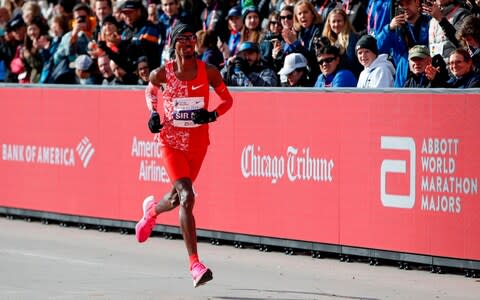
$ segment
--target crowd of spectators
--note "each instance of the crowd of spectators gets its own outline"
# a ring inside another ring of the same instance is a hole
[[[186,23],[195,28],[196,50],[198,58],[217,67],[220,71],[226,84],[230,86],[307,87],[319,88],[340,87],[379,88],[402,87],[422,87],[467,88],[480,87],[480,0],[0,0],[0,82],[54,84],[135,85],[147,85],[149,72],[173,57],[170,38],[172,30],[177,24]]]

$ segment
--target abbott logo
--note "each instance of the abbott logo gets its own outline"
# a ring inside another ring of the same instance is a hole
[[[414,140],[410,137],[397,137],[381,136],[381,149],[410,151],[410,171],[409,194],[405,195],[387,194],[386,191],[386,173],[399,173],[406,174],[406,160],[392,160],[386,159],[382,161],[381,168],[380,184],[381,190],[381,201],[383,206],[399,208],[412,208],[415,203],[415,184],[416,180],[415,176],[416,164],[416,149]]]
[[[86,168],[88,165],[92,156],[95,151],[92,145],[87,137],[84,137],[77,146],[76,150],[82,162],[83,167]]]

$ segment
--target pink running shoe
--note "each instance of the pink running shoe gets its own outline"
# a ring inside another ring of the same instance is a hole
[[[195,262],[197,263],[194,263],[190,271],[192,275],[193,279],[193,284],[195,288],[199,286],[203,285],[207,282],[213,279],[213,275],[211,270],[206,267],[206,266],[199,262]]]
[[[143,216],[141,220],[137,223],[135,229],[137,241],[141,243],[146,241],[151,234],[155,225],[156,217],[152,216],[148,213],[151,209],[155,207],[156,203],[153,196],[148,196],[143,202]]]

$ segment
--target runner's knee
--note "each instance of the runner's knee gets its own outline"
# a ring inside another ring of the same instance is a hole
[[[175,190],[177,189],[171,189],[173,190],[165,194],[162,200],[170,205],[172,208],[177,207],[180,203],[177,191]]]
[[[181,205],[188,208],[194,205],[194,194],[192,185],[192,181],[188,178],[182,178],[177,180],[174,184],[178,197],[180,204]]]

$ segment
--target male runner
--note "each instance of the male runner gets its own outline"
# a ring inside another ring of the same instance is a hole
[[[195,198],[192,185],[198,174],[209,144],[208,123],[213,122],[231,108],[233,99],[225,85],[219,72],[214,66],[208,65],[196,59],[195,52],[196,37],[194,29],[185,24],[178,24],[172,31],[172,45],[175,51],[175,58],[151,72],[149,85],[146,90],[146,101],[151,114],[149,122],[149,127],[152,132],[157,133],[156,138],[161,146],[161,153],[166,170],[173,185],[172,189],[161,199],[157,200],[152,196],[147,197],[143,203],[143,216],[136,226],[136,237],[139,242],[145,242],[151,234],[158,214],[174,209],[179,206],[179,215],[180,227],[190,260],[190,269],[193,279],[194,287],[204,284],[213,278],[211,270],[201,263],[197,251],[197,241],[195,219],[193,213]],[[209,88],[210,84],[223,102],[213,111],[208,111],[209,101]],[[157,97],[163,99],[164,121],[162,125],[157,110]],[[164,92],[159,88],[162,83],[167,84]]]

